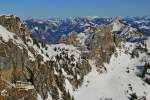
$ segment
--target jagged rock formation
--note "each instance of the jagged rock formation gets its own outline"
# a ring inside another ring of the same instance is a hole
[[[4,26],[5,28],[11,32],[15,33],[19,36],[23,38],[24,37],[30,35],[30,31],[26,28],[26,25],[22,23],[19,17],[13,15],[7,16],[9,15],[3,15],[1,16],[0,17],[0,25]]]
[[[106,76],[107,80],[103,79],[102,86],[104,81],[108,82],[105,86],[109,85],[111,78],[108,78],[109,75],[114,77],[114,81],[118,82],[118,77],[115,78],[117,71],[124,73],[119,75],[121,77],[127,73],[119,69],[120,64],[116,64],[116,67],[112,61],[110,62],[111,57],[114,52],[118,52],[116,48],[120,45],[123,40],[130,42],[134,42],[138,36],[138,40],[145,36],[133,28],[125,24],[121,21],[117,19],[110,24],[102,25],[90,26],[83,32],[79,33],[75,32],[71,32],[60,40],[63,43],[51,45],[46,44],[42,41],[37,39],[33,39],[30,37],[30,33],[24,24],[20,21],[18,17],[12,16],[1,16],[0,19],[0,77],[0,94],[1,94],[0,98],[5,99],[16,100],[20,99],[31,100],[29,99],[35,100],[40,98],[44,99],[61,100],[74,100],[75,94],[72,92],[81,88],[88,76],[93,75],[98,79],[95,83],[98,85],[101,84],[100,80],[93,72],[96,74],[98,72],[102,73],[107,71],[111,73]],[[139,48],[138,46],[131,54],[137,58]],[[109,62],[113,65],[116,70],[111,70],[106,67]],[[140,49],[148,54],[147,46],[146,46]],[[120,51],[119,60],[123,58],[121,54],[126,55]],[[96,67],[95,71],[91,70],[94,65]],[[129,63],[130,59],[127,54],[126,60],[127,59]],[[132,90],[131,93],[126,93],[130,95],[134,94]],[[129,51],[126,49],[126,53],[130,55]],[[115,59],[113,55],[113,60],[117,60],[117,56]],[[134,65],[131,63],[132,67]],[[90,78],[95,78],[94,76]],[[100,82],[99,84],[96,83]],[[91,71],[92,75],[90,73]],[[88,84],[89,83],[87,79]]]
[[[96,59],[97,66],[100,71],[101,69],[100,73],[102,70],[106,70],[103,65],[104,62],[109,63],[110,58],[111,56],[115,51],[115,42],[119,42],[117,41],[117,37],[114,36],[116,35],[114,35],[112,30],[113,26],[110,24],[106,25],[97,26],[93,28],[89,28],[89,29],[88,33],[80,33],[72,32],[70,33],[66,36],[61,38],[60,42],[67,44],[73,44],[75,46],[79,47],[80,50],[85,51],[89,51],[86,55],[88,55],[88,59]],[[83,55],[85,55],[86,54],[84,52]],[[116,40],[114,39],[116,38]]]
[[[66,85],[66,81],[68,81],[75,89],[82,84],[82,81],[84,77],[91,69],[89,65],[87,60],[80,57],[80,51],[78,51],[75,47],[67,45],[62,44],[58,45],[45,45],[44,43],[40,43],[36,40],[32,40],[29,35],[22,35],[22,33],[29,34],[25,26],[20,28],[22,30],[18,31],[18,28],[19,30],[21,24],[20,20],[17,20],[17,22],[13,23],[14,19],[16,22],[16,17],[12,16],[2,16],[2,20],[1,21],[2,25],[0,28],[0,38],[1,36],[0,45],[0,63],[2,82],[5,80],[14,86],[9,88],[6,92],[12,91],[16,91],[16,92],[11,93],[7,93],[4,97],[5,98],[13,98],[12,100],[16,98],[26,98],[27,94],[24,96],[18,97],[18,92],[17,91],[20,91],[15,84],[19,84],[17,82],[21,81],[22,82],[27,82],[31,83],[34,88],[28,89],[27,90],[24,86],[23,88],[24,92],[28,93],[31,91],[35,91],[33,97],[37,97],[37,94],[41,94],[39,95],[44,99],[46,99],[50,94],[54,100],[61,99],[68,100],[73,99],[71,95],[65,87]],[[9,32],[3,27],[6,27],[10,32]],[[1,89],[1,92],[5,90]],[[22,31],[23,27],[24,31]],[[4,88],[8,88],[6,87],[4,86]],[[9,24],[6,23],[9,22]],[[13,32],[15,33],[10,33]],[[25,40],[27,39],[28,41]],[[22,84],[24,83],[19,83]]]
[[[78,40],[77,41],[77,37],[78,33],[76,32],[71,32],[66,36],[62,36],[59,42],[60,42],[60,43],[71,44],[75,46],[79,46],[80,44]]]

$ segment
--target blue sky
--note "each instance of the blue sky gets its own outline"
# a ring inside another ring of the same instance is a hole
[[[80,16],[141,16],[150,15],[150,0],[0,0],[0,14],[14,14],[23,18],[26,17],[44,18],[53,17],[61,17]]]

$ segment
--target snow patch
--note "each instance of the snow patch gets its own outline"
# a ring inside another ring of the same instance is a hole
[[[117,20],[112,23],[113,27],[112,32],[116,31],[120,31],[123,26],[124,28],[124,25]]]
[[[89,35],[85,33],[82,33],[78,34],[77,38],[78,36],[77,41],[78,39],[81,44],[81,46],[85,46],[85,41],[88,37]]]
[[[11,32],[10,33],[7,29],[0,25],[0,37],[2,37],[5,42],[7,42],[11,39],[14,39],[15,34]]]

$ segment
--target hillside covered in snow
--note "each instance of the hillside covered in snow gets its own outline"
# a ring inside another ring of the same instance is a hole
[[[50,19],[47,21],[35,20],[31,19],[26,21],[27,26],[23,24],[19,18],[13,15],[10,16],[4,15],[0,17],[0,99],[5,100],[75,100],[150,100],[150,37],[134,25],[131,18],[127,17],[125,20],[118,18],[106,18],[92,17],[68,19],[64,20],[56,19]],[[52,36],[57,40],[57,44],[49,44],[50,40]],[[132,18],[135,20],[139,20],[141,19]],[[57,39],[54,37],[59,35]],[[148,20],[146,18],[142,20]],[[56,32],[62,32],[59,34]]]

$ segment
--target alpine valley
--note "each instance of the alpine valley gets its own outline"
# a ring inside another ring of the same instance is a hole
[[[150,16],[136,17],[100,17],[96,16],[90,17],[58,18],[40,19],[30,18],[23,20],[14,15],[1,15],[0,18],[0,100],[150,100]]]

